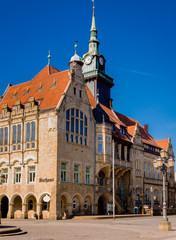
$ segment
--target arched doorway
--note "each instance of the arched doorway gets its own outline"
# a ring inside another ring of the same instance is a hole
[[[34,218],[34,217],[36,214],[36,206],[37,202],[35,196],[33,195],[28,195],[26,199],[25,200],[27,204],[27,208],[25,214],[25,216],[29,218],[30,220],[30,218]]]
[[[107,201],[105,197],[104,196],[100,196],[98,202],[98,213],[99,215],[103,215],[106,214],[107,208]]]
[[[9,201],[7,197],[5,196],[4,196],[1,201],[1,217],[3,218],[7,218],[8,209],[8,205]]]
[[[15,218],[21,218],[22,210],[22,200],[20,196],[18,195],[16,195],[13,200],[13,205],[14,203],[13,208],[14,219]]]

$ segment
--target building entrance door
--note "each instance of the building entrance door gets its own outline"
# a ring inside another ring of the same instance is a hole
[[[98,205],[98,213],[99,215],[103,215],[106,214],[106,209],[107,211],[106,206],[107,205],[105,197],[101,196],[100,198],[99,196]]]
[[[3,218],[7,218],[8,208],[8,202],[9,202],[7,197],[5,196],[4,196],[1,201],[1,217]]]

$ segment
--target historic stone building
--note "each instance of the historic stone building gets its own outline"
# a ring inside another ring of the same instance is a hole
[[[97,30],[95,21],[94,9],[93,14],[88,53],[84,54],[82,60],[77,54],[77,47],[74,55],[69,62],[69,70],[61,71],[53,67],[49,64],[30,81],[13,86],[9,84],[0,100],[0,162],[1,172],[5,177],[5,181],[0,187],[0,196],[2,217],[17,218],[32,218],[36,216],[42,218],[58,219],[80,214],[107,214],[107,204],[112,204],[112,157],[113,141],[115,146],[115,190],[116,212],[133,212],[136,206],[140,209],[143,205],[150,206],[154,196],[154,210],[159,212],[162,206],[162,174],[153,168],[153,162],[159,155],[162,148],[166,149],[171,157],[175,158],[170,139],[155,141],[149,133],[147,124],[143,127],[135,120],[116,112],[112,107],[111,90],[114,84],[112,78],[105,73],[105,57],[99,53],[99,43],[97,39]],[[174,168],[167,173],[167,203],[169,211],[173,212],[176,206],[175,191]]]

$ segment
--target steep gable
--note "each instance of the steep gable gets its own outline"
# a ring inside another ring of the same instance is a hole
[[[0,114],[2,111],[2,107],[4,103],[8,104],[8,108],[12,108],[16,101],[19,100],[21,101],[21,104],[25,105],[30,97],[34,97],[36,101],[38,101],[40,110],[55,108],[63,95],[70,80],[69,75],[69,70],[63,71],[57,70],[57,69],[50,66],[47,66],[39,72],[31,81],[12,86],[9,89],[4,98],[0,104]]]

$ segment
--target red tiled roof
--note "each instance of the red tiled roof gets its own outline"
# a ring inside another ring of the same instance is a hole
[[[133,137],[135,129],[136,122],[137,124],[138,122],[140,132],[142,137],[142,141],[147,144],[150,145],[154,146],[158,148],[160,148],[160,147],[154,139],[142,126],[139,122],[131,118],[116,112],[115,112],[120,120],[127,125],[127,130],[129,134]]]
[[[101,108],[107,113],[110,118],[111,121],[119,125],[119,126],[123,126],[125,127],[127,126],[123,123],[121,123],[123,122],[119,120],[115,114],[112,109],[107,108],[107,107],[101,104],[100,103]]]
[[[23,104],[27,103],[30,97],[34,97],[36,101],[40,101],[40,104],[39,109],[44,109],[55,108],[60,100],[69,82],[69,70],[63,71],[57,70],[57,69],[50,66],[47,66],[39,72],[31,81],[12,86],[10,88],[3,100],[0,104],[0,114],[2,111],[2,107],[4,103],[7,103],[9,108],[13,108],[12,107],[18,99],[22,102],[20,103]],[[55,81],[56,87],[51,88],[53,87],[52,86]],[[37,90],[41,87],[39,86],[43,87],[42,88],[41,92]],[[26,93],[28,88],[29,92],[27,95]],[[15,92],[16,93],[16,97],[14,97]]]
[[[156,141],[158,145],[162,148],[164,148],[167,152],[168,147],[169,139],[164,139],[162,140],[158,140]]]

